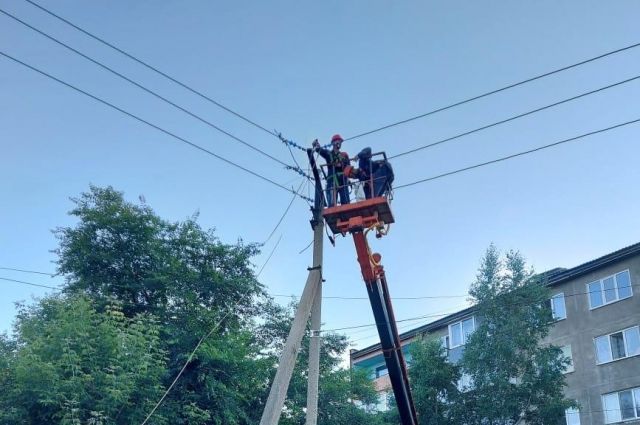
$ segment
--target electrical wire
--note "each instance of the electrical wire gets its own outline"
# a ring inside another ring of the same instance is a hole
[[[366,332],[370,330],[366,327],[365,329],[357,330],[353,332],[350,332],[348,337],[350,345],[353,347],[354,343],[366,340],[373,338],[378,338],[377,343],[379,342],[379,335],[377,331],[374,333],[370,333],[364,336],[361,336],[357,338],[351,338],[351,336],[360,332]],[[424,323],[420,323],[421,321],[417,323],[410,322],[404,323],[398,326],[398,330],[401,335],[406,330],[414,329],[425,325],[432,321],[429,319],[424,319]],[[463,309],[461,307],[458,311]]]
[[[595,56],[570,65],[566,66],[514,83],[454,103],[421,114],[410,118],[388,124],[353,136],[347,137],[344,141],[352,140],[378,132],[403,124],[441,112],[459,106],[472,102],[476,100],[508,90],[543,78],[549,76],[599,60],[640,46],[640,43],[635,43],[630,45]]]
[[[428,144],[421,146],[393,155],[388,158],[393,159],[439,145],[497,126],[503,124],[534,114],[541,111],[545,110],[600,92],[640,79],[640,75],[584,93],[538,108],[514,116],[474,129]]]
[[[298,252],[298,254],[302,254],[303,253],[311,247],[313,243],[313,238],[303,249]]]
[[[329,329],[324,329],[320,332],[331,332],[354,329],[359,329],[367,327],[372,327],[382,323],[375,322],[371,323],[358,325],[346,327]],[[419,320],[426,319],[424,318],[443,317],[450,314],[437,314],[435,315],[428,315],[411,317],[399,320],[396,320],[396,323],[400,323]],[[574,293],[564,293],[565,298],[576,296],[588,295],[593,292],[576,292]],[[510,306],[524,306],[532,304],[523,302],[521,303],[504,303],[501,305]],[[635,287],[639,287],[640,284],[631,284],[628,286]]]
[[[436,311],[429,314],[433,315],[438,315],[442,314],[446,315],[450,315],[462,310],[468,306],[463,307],[459,307],[454,309],[451,308],[446,310]],[[353,342],[374,337],[379,335],[375,332],[359,338],[357,339],[350,339],[351,342]],[[422,326],[412,323],[405,323],[398,326],[398,330],[405,329],[417,326]],[[356,334],[371,331],[367,328],[357,330],[349,333],[349,337]]]
[[[249,295],[250,289],[243,296],[239,298],[232,308],[228,310],[226,314],[216,323],[210,331],[201,338],[191,352],[183,366],[170,385],[165,391],[162,396],[141,424],[141,425],[145,425],[165,399],[177,382],[201,345],[221,324],[235,309],[239,304],[244,296]],[[268,263],[279,244],[282,237],[281,235],[268,257],[263,264],[256,276],[258,278]]]
[[[359,325],[345,327],[328,329],[323,329],[319,332],[334,332],[346,330],[366,328],[376,326],[379,324],[385,324],[383,323],[379,323],[371,323]],[[423,315],[404,319],[396,320],[396,323],[401,323],[413,321],[422,320],[428,318],[438,318],[447,316],[450,314],[441,314]]]
[[[249,290],[239,298],[232,308],[227,311],[223,316],[212,328],[209,332],[202,337],[200,339],[189,355],[183,366],[170,385],[165,391],[159,401],[154,406],[150,413],[145,418],[141,425],[145,425],[159,407],[178,381],[202,344],[214,331],[218,329],[221,324],[230,314],[235,308],[242,301],[243,297],[249,294],[250,290]],[[278,239],[272,250],[255,277],[258,278],[261,274],[269,262],[278,246],[282,238],[282,234]],[[62,288],[60,288],[36,284],[28,282],[0,277],[0,279],[35,286],[39,286],[59,290]],[[49,273],[32,271],[28,270],[20,269],[0,268],[28,273],[36,273],[50,275]],[[287,208],[287,209],[275,227],[274,230],[278,227],[292,203],[292,201]]]
[[[411,300],[434,299],[466,298],[470,297],[468,295],[452,295],[430,296],[402,297],[391,297],[392,300]],[[0,279],[34,286],[40,286],[52,289],[62,289],[59,287],[48,286],[20,280],[16,280],[8,278],[0,277]],[[369,300],[369,297],[352,297],[330,296],[322,296],[323,299],[357,300]],[[0,269],[13,270],[28,273],[34,273],[55,276],[54,274],[36,271],[28,270],[4,268],[0,268]],[[296,295],[275,294],[267,293],[267,295],[274,297],[296,298]],[[574,293],[564,294],[564,297],[570,297],[590,294],[590,292],[576,292]],[[631,287],[640,286],[640,284],[630,284]]]
[[[4,267],[0,267],[0,270],[4,270],[20,272],[26,273],[37,274],[52,276],[52,277],[56,276],[56,274],[38,271],[29,270],[23,269],[12,268]]]
[[[75,24],[70,21],[35,2],[30,0],[24,0],[30,4],[90,37],[104,45],[118,52],[148,69],[164,77],[183,88],[220,108],[253,126],[277,138],[277,134],[243,115],[237,112],[199,91],[175,78],[126,51],[118,47],[102,38]]]
[[[0,277],[0,280],[8,281],[11,282],[18,283],[31,286],[52,289],[59,291],[61,288],[48,285],[39,284],[30,282],[2,277]]]
[[[281,239],[282,239],[282,235],[281,234],[274,246],[267,258],[260,269],[256,276],[257,277],[259,277],[262,273],[280,243]]]
[[[278,221],[268,236],[262,244],[262,245],[266,244],[277,230],[286,216],[290,209],[293,203],[297,196],[293,195],[291,200]],[[304,178],[295,193],[299,193],[303,186],[305,182]]]
[[[538,147],[492,160],[473,165],[437,175],[397,186],[393,187],[396,190],[431,181],[467,171],[522,156],[549,148],[597,134],[606,132],[615,129],[640,122],[640,118],[632,120],[605,128],[593,131],[545,145]]]
[[[187,361],[165,393],[141,425],[144,425],[157,409],[166,397],[182,374],[205,339],[209,337],[239,303],[242,299],[242,296],[230,311],[228,311],[214,326],[206,335],[201,338],[196,346],[189,356]],[[443,318],[456,313],[457,311],[452,312],[446,312],[412,317],[396,320],[396,324],[404,323],[415,328],[416,324],[411,322],[422,321],[426,319]],[[364,324],[337,328],[325,329],[319,331],[325,333],[357,329],[362,330],[372,327],[377,326],[378,323]],[[61,288],[44,285],[36,284],[19,280],[0,277],[0,280],[2,280],[57,290],[61,290]],[[274,253],[281,239],[281,236],[276,243],[270,254],[263,264],[257,276],[259,277]],[[575,292],[570,294],[565,293],[562,295],[566,298],[576,296],[588,295],[592,292]],[[512,306],[518,306],[531,305],[531,303],[526,303],[503,303],[503,305]],[[370,335],[350,341],[353,342],[373,337],[376,335]],[[640,287],[640,284],[630,284],[631,287]],[[19,270],[26,272],[32,272],[34,271]],[[37,272],[36,273],[48,274],[49,273]],[[461,308],[459,311],[465,308]]]
[[[283,161],[273,156],[229,132],[225,130],[213,123],[181,106],[139,83],[131,79],[110,67],[70,46],[24,21],[8,12],[0,8],[0,12],[10,18],[65,48],[124,80],[137,87],[149,94],[194,118],[241,144],[282,165],[286,168],[291,166]]]
[[[296,159],[292,149],[291,148],[290,144],[286,143],[285,144],[286,146],[294,163],[299,170],[303,170],[302,169],[300,165]],[[278,136],[277,136],[277,137],[281,138]]]
[[[49,78],[88,97],[138,121],[163,133],[177,140],[214,157],[230,165],[284,190],[305,199],[310,202],[314,202],[313,201],[298,193],[273,180],[236,163],[217,154],[210,150],[192,142],[152,123],[117,106],[92,94],[60,79],[20,60],[0,50],[0,55],[5,57],[44,76]]]
[[[464,298],[469,296],[467,295],[445,295],[443,296],[406,297],[392,297],[392,300],[411,300],[434,299]],[[61,290],[61,288],[33,283],[24,281],[0,277],[0,279],[33,286],[38,286],[52,289]],[[322,296],[323,299],[353,300],[370,300],[366,297],[351,297],[329,296]],[[35,273],[53,276],[56,275],[47,273],[35,271],[0,268],[1,269],[20,271],[30,273]],[[268,293],[268,295],[272,297],[295,298],[297,295],[274,294]],[[267,262],[273,254],[282,237],[281,235],[272,251],[267,259]],[[259,277],[264,266],[264,264],[258,274]]]
[[[276,138],[280,138],[280,134],[274,130],[270,130],[244,115],[236,111],[189,85],[183,82],[125,50],[83,28],[78,25],[31,0],[25,0],[26,2],[93,39],[130,59],[161,76],[192,93],[240,119],[254,127]],[[301,168],[289,146],[288,147],[293,160],[297,167]]]
[[[441,296],[426,296],[404,297],[391,297],[392,300],[412,300],[435,299],[462,298],[469,297],[467,295],[445,295]],[[334,296],[325,296],[323,295],[323,299],[353,300],[369,300],[369,297],[356,297]],[[270,294],[271,296],[276,297],[281,297],[288,298],[295,297],[295,295],[277,294]]]

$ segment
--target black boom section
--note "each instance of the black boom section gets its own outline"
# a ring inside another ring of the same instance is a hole
[[[418,425],[417,418],[409,385],[406,365],[402,351],[386,281],[383,273],[376,281],[367,282],[367,290],[377,327],[386,364],[401,420],[402,425]]]

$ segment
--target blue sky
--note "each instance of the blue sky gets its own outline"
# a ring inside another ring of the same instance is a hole
[[[337,131],[346,137],[437,108],[498,87],[640,41],[640,3],[633,1],[441,2],[333,1],[317,2],[42,1],[44,5],[256,121],[305,145],[316,137],[325,142]],[[89,184],[112,185],[134,202],[141,193],[162,218],[181,220],[199,210],[202,226],[215,227],[222,240],[264,241],[290,200],[291,195],[176,141],[14,63],[0,57],[0,120],[2,152],[0,159],[0,266],[54,271],[56,241],[50,230],[72,224],[70,198],[87,189]],[[539,271],[559,266],[570,267],[640,240],[637,190],[640,125],[637,124],[512,160],[397,191],[392,207],[397,220],[388,237],[371,243],[382,255],[393,297],[465,295],[483,252],[492,241],[501,249],[519,249]],[[640,82],[634,82],[393,161],[397,185],[531,148],[640,117]],[[6,17],[0,15],[0,49],[287,186],[300,184],[297,176]],[[350,155],[367,146],[394,154],[640,74],[640,47],[426,118],[344,144]],[[280,142],[90,39],[21,0],[1,2],[1,7],[287,162],[291,159]],[[280,235],[282,240],[260,279],[275,294],[301,294],[311,253],[297,254],[311,240],[308,205],[298,200],[255,264],[259,268]],[[326,296],[366,297],[351,240],[340,238],[336,247],[325,246]],[[325,330],[374,322],[367,300],[324,300]],[[397,319],[456,311],[466,305],[465,297],[394,302]],[[9,330],[15,313],[13,302],[45,294],[47,290],[1,281],[0,329]],[[376,342],[375,327],[348,332],[357,348]],[[0,276],[48,284],[61,280],[1,271]]]

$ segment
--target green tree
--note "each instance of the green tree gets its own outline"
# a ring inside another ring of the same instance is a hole
[[[411,367],[409,371],[410,384],[414,401],[421,425],[441,425],[457,423],[454,416],[456,412],[453,406],[461,401],[459,391],[456,385],[460,377],[460,368],[447,360],[447,352],[438,339],[426,337],[412,343],[410,348],[411,358]]]
[[[495,425],[512,424],[523,418],[528,424],[558,424],[564,417],[564,410],[575,403],[564,397],[563,390],[566,384],[563,371],[569,361],[562,356],[559,348],[543,342],[553,323],[549,307],[549,292],[541,276],[528,269],[522,256],[517,252],[510,251],[502,258],[494,246],[490,246],[481,264],[476,280],[469,291],[476,305],[479,325],[467,342],[461,363],[462,370],[471,377],[473,384],[470,390],[463,394],[463,403],[457,403],[465,423]]]
[[[31,307],[21,306],[13,337],[0,336],[0,419],[2,423],[103,425],[141,423],[184,366],[183,373],[148,424],[257,425],[291,321],[292,309],[274,304],[256,278],[251,260],[259,246],[245,243],[225,244],[210,230],[201,229],[196,216],[180,222],[163,221],[148,205],[130,203],[116,189],[91,186],[89,191],[72,200],[75,204],[70,214],[78,220],[74,225],[55,230],[59,240],[58,271],[67,281],[62,295],[43,299]],[[371,416],[353,404],[354,398],[368,402],[376,398],[370,381],[339,366],[347,347],[345,337],[328,334],[323,345],[320,390],[320,425],[372,423]],[[292,383],[283,423],[300,424],[306,402],[306,361],[309,345],[306,337]],[[189,355],[204,335],[208,335],[188,363]]]
[[[112,304],[103,312],[98,312],[86,296],[50,297],[31,307],[20,306],[15,328],[17,338],[11,342],[3,340],[0,361],[3,366],[0,380],[0,422],[6,424],[107,424],[140,422],[155,400],[160,396],[162,379],[166,373],[165,354],[161,348],[158,325],[151,316],[141,314],[131,318],[125,317],[117,304]]]
[[[522,419],[528,424],[564,424],[564,410],[576,403],[564,397],[565,378],[563,372],[569,361],[563,357],[559,348],[543,342],[553,324],[549,305],[549,293],[542,276],[527,268],[523,257],[517,252],[508,252],[503,258],[492,244],[483,258],[475,281],[470,288],[470,294],[475,305],[476,331],[468,338],[460,363],[454,364],[447,361],[446,353],[437,340],[427,339],[412,343],[412,361],[409,373],[414,399],[421,424],[513,425]],[[471,383],[463,388],[459,384],[463,374]]]
[[[266,300],[262,286],[256,280],[250,258],[258,252],[257,246],[239,242],[232,245],[222,243],[211,230],[202,230],[195,216],[181,222],[169,222],[160,218],[148,205],[126,202],[123,194],[110,187],[102,188],[91,186],[89,191],[72,200],[75,205],[70,214],[79,220],[76,225],[55,230],[61,244],[56,251],[59,257],[58,270],[67,280],[65,293],[83,293],[95,301],[98,309],[105,309],[112,298],[120,302],[126,318],[142,313],[153,315],[159,321],[162,346],[168,357],[168,368],[163,387],[169,386],[202,336],[212,331],[186,368],[180,379],[154,417],[154,423],[189,424],[247,424],[253,421],[253,407],[264,391],[274,360],[261,357],[262,348],[254,334],[255,322],[265,310]]]

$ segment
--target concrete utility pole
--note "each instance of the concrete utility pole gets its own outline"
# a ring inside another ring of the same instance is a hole
[[[323,248],[323,221],[318,221],[315,226],[314,231],[313,254],[313,265],[309,270],[308,277],[285,346],[279,360],[279,365],[273,382],[270,391],[261,420],[259,425],[277,425],[281,415],[288,388],[302,340],[312,307],[317,296],[318,290],[321,285],[322,275],[321,271]],[[312,337],[312,341],[318,339]]]
[[[309,352],[308,377],[307,400],[306,425],[316,425],[318,412],[318,391],[320,368],[320,353],[322,342],[320,331],[321,321],[322,281],[318,286],[311,312],[311,324],[310,322],[311,334]]]
[[[280,356],[278,368],[261,418],[260,425],[277,425],[281,415],[288,388],[307,323],[311,314],[311,326],[312,332],[310,344],[307,410],[307,425],[315,425],[317,421],[317,409],[319,370],[320,340],[319,332],[321,320],[323,240],[324,222],[321,214],[322,208],[325,204],[320,177],[313,155],[313,151],[309,149],[307,153],[313,173],[316,187],[313,214],[311,224],[314,232],[313,247],[313,259],[308,276],[284,349]]]

